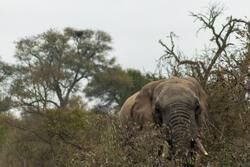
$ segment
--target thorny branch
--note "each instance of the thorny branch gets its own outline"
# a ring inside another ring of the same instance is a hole
[[[186,68],[190,68],[193,73],[192,75],[199,79],[202,85],[206,86],[208,80],[211,75],[213,70],[219,59],[227,55],[227,48],[232,45],[233,45],[230,41],[230,37],[237,33],[241,31],[240,27],[244,26],[249,24],[249,22],[241,19],[236,19],[231,16],[226,19],[226,23],[221,25],[221,29],[217,30],[217,22],[218,18],[223,12],[223,8],[219,8],[216,6],[211,6],[208,11],[208,14],[196,13],[190,12],[191,16],[194,17],[195,21],[199,21],[202,25],[198,31],[203,30],[209,30],[212,35],[210,41],[215,43],[216,47],[213,49],[211,49],[213,54],[207,59],[194,60],[192,59],[186,59],[180,54],[176,51],[175,46],[174,39],[176,36],[172,31],[169,36],[170,41],[170,45],[168,45],[159,40],[160,45],[164,47],[165,55],[161,56],[159,60],[169,64],[171,66],[178,67],[182,65]],[[175,63],[168,63],[172,61],[171,60]]]

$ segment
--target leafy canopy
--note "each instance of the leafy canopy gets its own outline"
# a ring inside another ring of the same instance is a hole
[[[98,98],[101,102],[102,103],[98,105],[103,108],[104,106],[109,108],[109,109],[113,107],[121,107],[125,100],[134,93],[141,89],[143,86],[149,82],[157,79],[158,78],[151,74],[144,74],[137,70],[132,69],[124,70],[121,67],[117,66],[116,67],[110,68],[102,72],[96,74],[91,80],[88,84],[85,89],[86,96],[92,98]]]
[[[16,97],[16,101],[18,105],[38,110],[49,108],[61,108],[66,107],[72,94],[79,91],[79,83],[84,79],[89,79],[96,73],[105,69],[105,68],[113,65],[115,59],[108,59],[107,56],[108,52],[112,49],[110,45],[111,41],[111,37],[106,33],[102,31],[82,30],[77,30],[70,28],[66,28],[63,32],[57,31],[52,29],[46,32],[19,40],[16,44],[16,53],[15,57],[17,58],[16,75],[11,90],[12,95]]]

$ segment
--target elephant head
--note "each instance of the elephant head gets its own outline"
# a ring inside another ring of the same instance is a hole
[[[129,98],[124,104],[120,112],[120,117],[124,122],[130,120],[143,124],[147,122],[153,122],[163,127],[168,127],[164,134],[170,146],[170,151],[173,159],[180,159],[183,166],[188,166],[189,159],[192,159],[195,154],[202,154],[206,155],[208,154],[201,143],[202,131],[207,113],[207,105],[206,101],[207,97],[206,94],[199,83],[194,78],[190,77],[182,79],[175,77],[171,78],[152,82],[146,85],[138,92]]]

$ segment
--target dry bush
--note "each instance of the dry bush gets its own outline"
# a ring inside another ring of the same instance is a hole
[[[48,110],[43,116],[28,118],[17,120],[12,119],[12,123],[15,127],[8,130],[7,136],[7,140],[1,140],[3,144],[1,147],[0,158],[0,165],[7,167],[80,167],[84,166],[89,167],[97,166],[108,167],[150,167],[154,166],[159,167],[174,166],[168,159],[168,150],[167,145],[162,136],[159,128],[152,125],[144,126],[142,130],[140,126],[132,125],[129,128],[122,126],[116,116],[103,115],[76,109],[72,110]],[[227,94],[234,92],[239,88],[230,89],[217,83],[217,86],[213,85],[213,90],[210,100],[210,119],[205,140],[205,144],[209,152],[209,156],[200,160],[204,167],[209,165],[214,167],[239,166],[246,167],[250,163],[249,156],[250,158],[249,140],[249,134],[248,130],[250,124],[249,113],[240,102],[231,103],[233,99]],[[162,148],[165,156],[161,152]],[[226,106],[230,103],[230,107]]]
[[[32,166],[41,167],[45,166],[58,167],[80,167],[84,166],[89,167],[97,166],[110,167],[149,166],[165,166],[169,163],[167,157],[159,156],[159,151],[162,145],[166,145],[159,132],[154,126],[145,127],[143,131],[136,125],[129,130],[121,126],[120,122],[116,117],[105,115],[100,115],[90,112],[74,109],[76,110],[49,110],[41,117],[29,119],[29,118],[17,121],[12,120],[12,125],[16,127],[8,133],[8,140],[5,142],[0,154],[1,156],[0,162],[1,166],[12,167],[34,167]],[[168,153],[165,146],[165,155]]]
[[[206,162],[215,167],[248,167],[250,163],[250,141],[249,143],[250,135],[249,129],[250,127],[250,112],[244,97],[245,92],[243,86],[238,82],[234,82],[236,81],[224,78],[218,78],[218,81],[208,86],[209,92],[210,93],[209,104],[210,111],[209,116],[208,130],[206,136],[206,142],[208,149],[210,155],[206,158]]]

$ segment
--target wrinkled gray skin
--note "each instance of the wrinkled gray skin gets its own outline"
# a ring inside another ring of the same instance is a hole
[[[130,121],[134,121],[142,125],[148,122],[153,122],[159,125],[168,127],[164,134],[170,146],[171,152],[171,158],[176,160],[177,158],[181,160],[181,166],[193,166],[188,163],[195,155],[208,155],[201,143],[202,129],[205,119],[207,111],[206,94],[198,82],[194,78],[190,77],[182,79],[175,77],[171,78],[152,82],[144,86],[140,91],[129,97],[122,107],[119,115],[122,122],[125,124]]]

